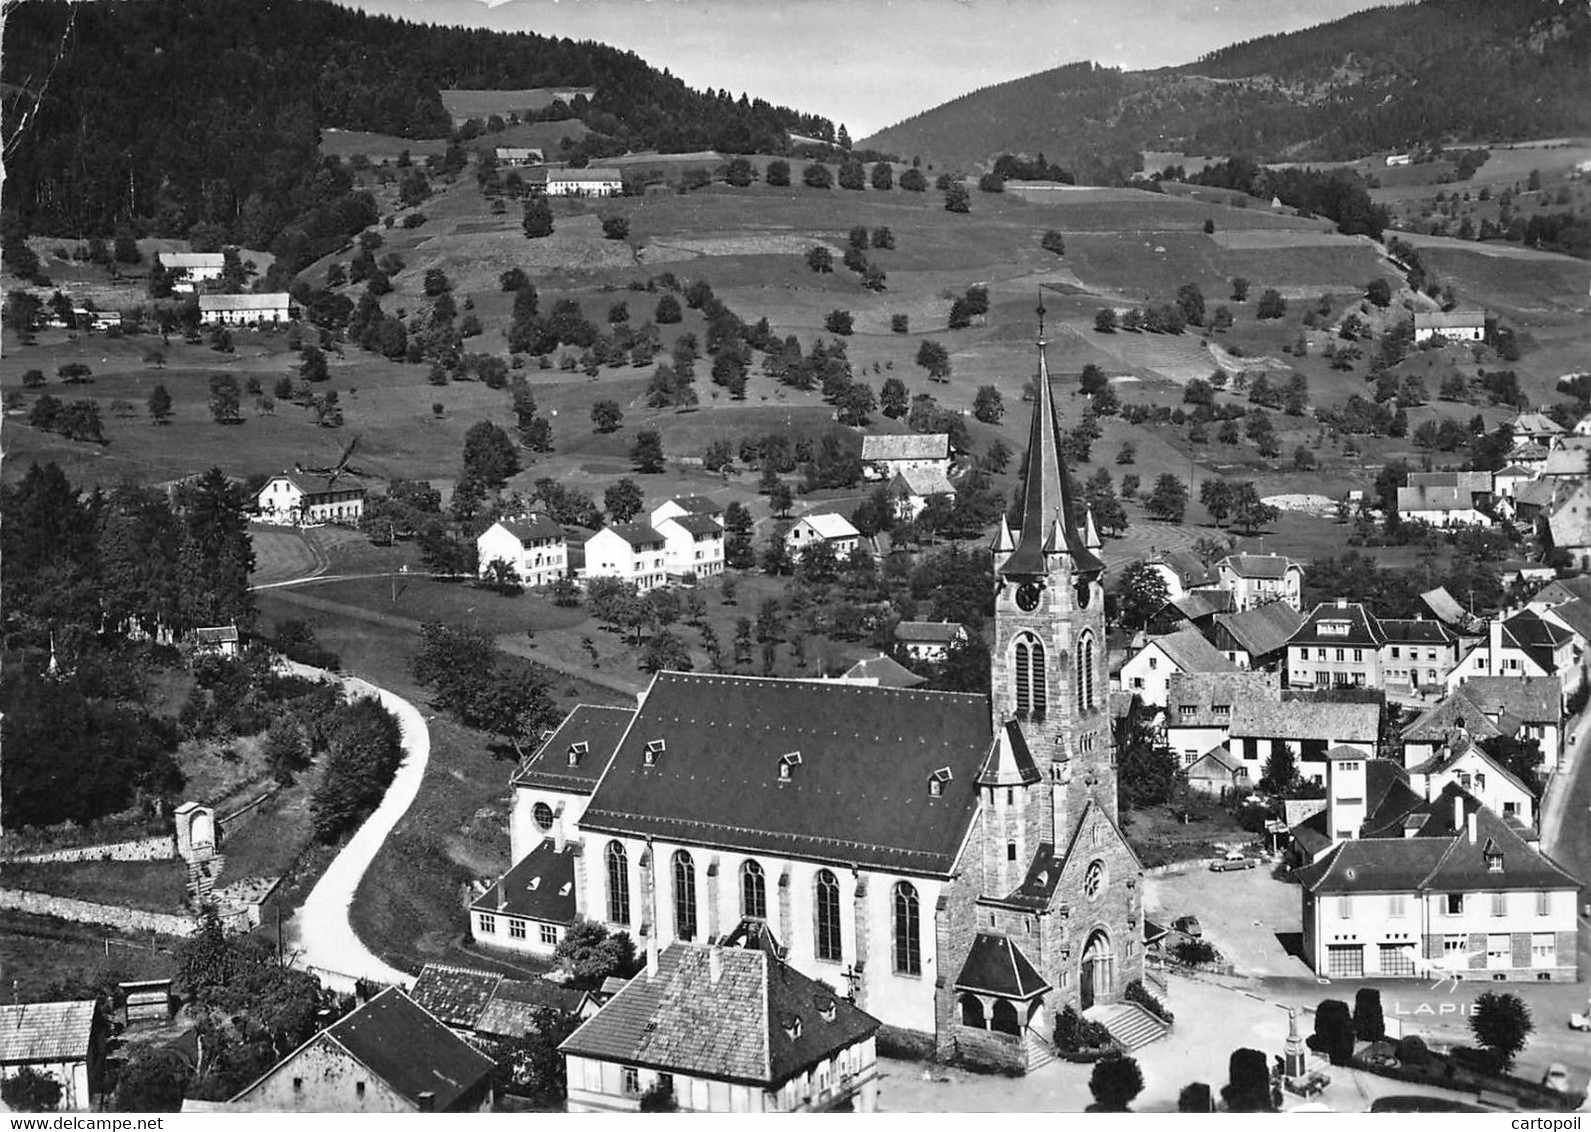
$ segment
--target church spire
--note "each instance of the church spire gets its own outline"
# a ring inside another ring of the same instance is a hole
[[[1085,543],[1077,525],[1070,478],[1062,460],[1059,427],[1056,418],[1046,360],[1043,322],[1044,308],[1039,305],[1038,378],[1023,477],[1024,490],[1021,528],[1016,537],[1017,545],[999,570],[1004,575],[1040,575],[1048,572],[1046,555],[1063,554],[1070,556],[1073,569],[1084,573],[1102,571],[1102,564]]]

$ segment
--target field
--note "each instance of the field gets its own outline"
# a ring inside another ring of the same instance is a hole
[[[7,864],[0,867],[0,884],[81,900],[181,915],[186,906],[186,866],[178,860],[144,862],[107,861],[31,864]]]
[[[22,1002],[50,1001],[65,997],[78,997],[85,987],[126,980],[171,977],[175,971],[174,942],[142,935],[135,937],[86,925],[62,922],[53,918],[9,912],[0,924],[0,968],[5,971],[8,994],[14,989]]]

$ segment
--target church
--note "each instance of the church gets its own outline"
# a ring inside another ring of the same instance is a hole
[[[635,710],[578,706],[512,777],[511,870],[471,904],[471,934],[482,945],[548,954],[576,917],[628,932],[642,946],[725,941],[751,920],[801,973],[827,983],[884,1023],[882,1048],[1019,1070],[1048,1061],[1055,1016],[1069,1005],[1096,1018],[1144,974],[1142,867],[1117,826],[1117,783],[1107,692],[1103,570],[1094,524],[1078,508],[1062,452],[1041,332],[1037,389],[1026,450],[1020,530],[1003,523],[993,545],[995,628],[989,696],[723,674],[658,672]]]

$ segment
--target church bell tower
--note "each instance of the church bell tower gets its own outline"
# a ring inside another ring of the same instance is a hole
[[[1045,356],[1042,306],[1037,350],[1039,369],[1023,472],[1019,530],[1012,530],[1004,518],[993,548],[996,592],[991,694],[994,730],[998,736],[1015,724],[1040,779],[1023,793],[1029,836],[1063,849],[1090,798],[1115,821],[1117,814],[1116,774],[1110,723],[1102,563],[1092,517],[1076,506],[1071,478],[1063,462],[1059,429]]]

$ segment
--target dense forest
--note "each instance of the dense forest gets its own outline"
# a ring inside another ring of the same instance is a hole
[[[830,121],[721,91],[696,92],[632,54],[599,44],[533,35],[434,27],[352,11],[321,0],[146,0],[140,3],[88,4],[38,0],[8,7],[0,79],[7,174],[3,204],[30,234],[109,237],[118,226],[149,234],[183,236],[197,225],[215,226],[224,240],[267,250],[289,226],[308,230],[312,245],[357,231],[369,211],[335,163],[319,160],[319,131],[328,126],[425,138],[446,137],[452,127],[438,91],[449,88],[508,89],[555,86],[595,87],[584,120],[614,146],[668,151],[785,152],[790,132],[833,138]]]
[[[1172,150],[1211,155],[1245,152],[1264,160],[1345,160],[1381,150],[1406,150],[1422,142],[1500,141],[1586,132],[1591,124],[1591,14],[1584,5],[1549,0],[1425,0],[1417,4],[1373,9],[1296,33],[1269,36],[1223,49],[1187,66],[1149,72],[1127,72],[1086,64],[1074,64],[974,92],[864,139],[864,144],[948,165],[970,167],[1004,151],[1058,153],[1083,183],[1130,166],[1138,150]]]

